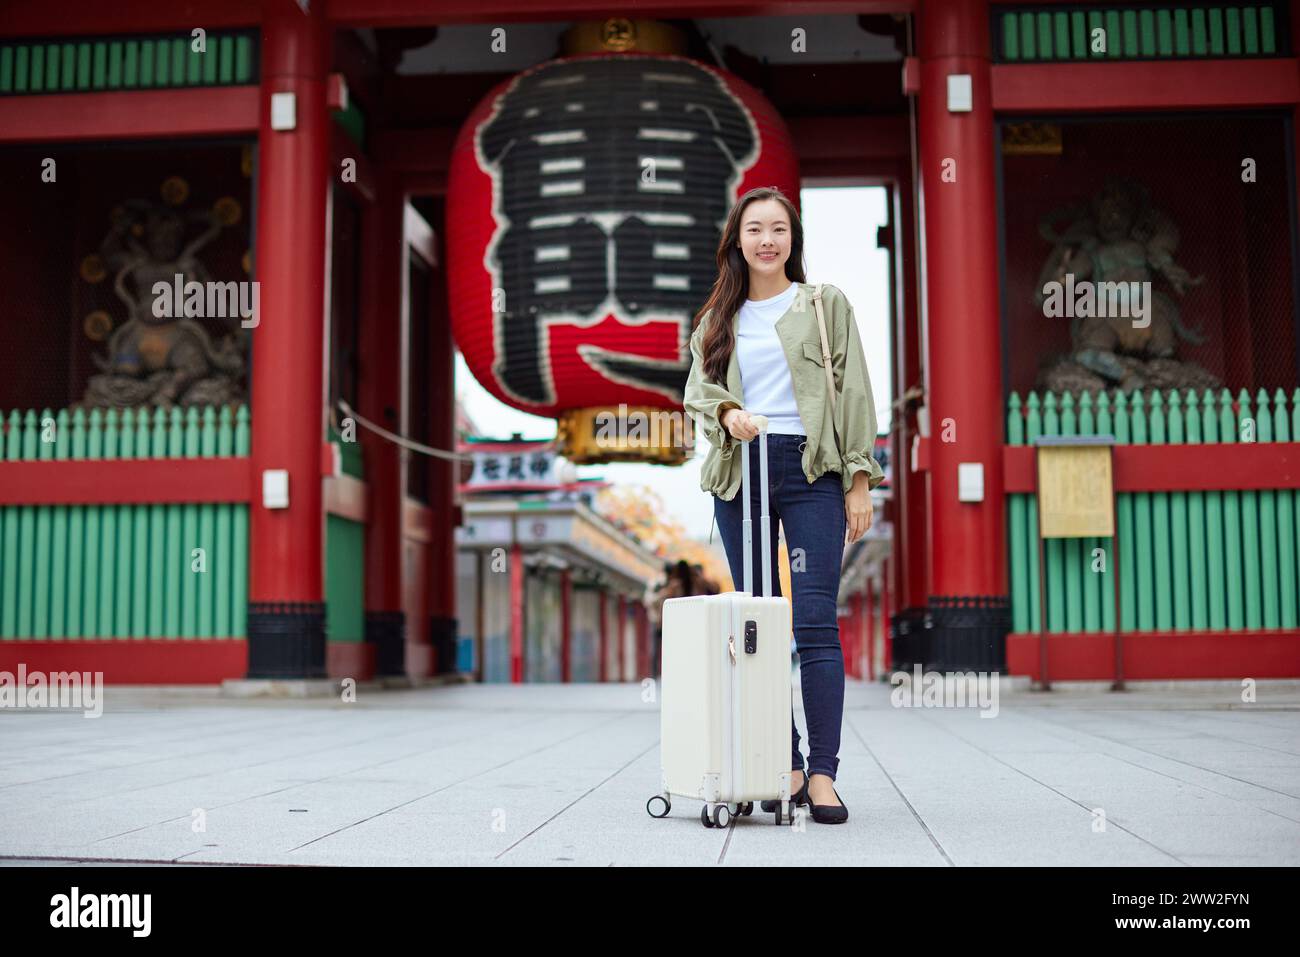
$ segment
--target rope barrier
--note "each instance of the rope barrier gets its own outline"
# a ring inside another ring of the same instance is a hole
[[[459,453],[437,448],[420,443],[390,431],[356,412],[345,400],[340,398],[337,404],[346,416],[353,419],[364,428],[401,447],[420,454],[452,461],[464,461],[473,462],[475,457],[471,454]],[[337,419],[332,411],[331,419],[335,429],[339,431]]]

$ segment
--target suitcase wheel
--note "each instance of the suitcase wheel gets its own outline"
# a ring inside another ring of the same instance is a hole
[[[753,814],[754,806],[753,802],[746,802],[745,804],[741,805],[740,814],[744,816],[750,816]]]
[[[662,818],[667,816],[671,809],[671,802],[666,796],[660,795],[654,795],[647,801],[646,808],[648,814],[654,818]]]
[[[706,827],[727,828],[733,817],[733,811],[725,804],[716,805],[711,814],[707,804],[701,809],[701,822]]]

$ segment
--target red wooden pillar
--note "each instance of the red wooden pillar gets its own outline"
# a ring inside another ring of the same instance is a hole
[[[1005,595],[1007,590],[1002,466],[1001,357],[996,219],[994,126],[991,106],[989,12],[984,0],[925,1],[918,18],[921,85],[919,96],[919,144],[925,236],[925,283],[927,326],[927,378],[930,444],[929,500],[932,531],[933,592],[940,595]],[[958,463],[977,463],[983,469],[983,501],[958,502]],[[970,111],[950,108],[950,78],[970,77]]]
[[[862,594],[859,592],[853,596],[853,636],[854,658],[854,678],[862,679],[864,673],[863,666],[863,660],[865,644],[863,640],[864,630],[864,607]]]
[[[891,604],[888,573],[891,560],[885,558],[882,569],[880,604],[880,619],[881,625],[884,630],[885,662],[885,668],[889,670],[892,659],[892,635],[889,629],[889,623],[891,611]]]
[[[632,662],[632,676],[634,680],[640,677],[639,673],[641,658],[641,627],[638,603],[633,599],[629,599],[628,605],[629,609],[632,629],[633,646],[631,654]]]
[[[641,644],[641,632],[640,617],[637,603],[629,600],[629,609],[631,614],[633,633],[633,678],[640,678],[641,657],[642,653]]]
[[[892,520],[896,523],[892,553],[898,556],[895,588],[900,608],[925,606],[928,590],[929,552],[927,490],[926,473],[911,469],[911,453],[914,437],[919,435],[915,402],[893,414],[893,463],[891,471]],[[900,308],[896,316],[895,356],[896,390],[899,395],[912,386],[924,381],[922,354],[924,346],[919,300],[920,251],[917,226],[915,181],[907,168],[898,184],[896,208],[900,230],[898,265],[896,273]]]
[[[865,579],[864,594],[864,635],[863,639],[867,664],[867,676],[869,680],[874,680],[875,650],[875,607],[873,578],[869,576]]]
[[[381,169],[376,179],[376,198],[365,211],[363,261],[365,289],[360,334],[358,413],[393,432],[400,432],[401,385],[401,309],[404,196],[399,186]],[[367,430],[357,429],[364,452],[369,515],[365,533],[365,626],[367,643],[373,651],[376,675],[404,675],[406,630],[402,585],[403,550],[402,525],[404,482],[399,446]]]
[[[649,622],[647,610],[643,601],[638,601],[635,606],[638,626],[638,673],[635,677],[639,680],[651,674],[650,663],[650,645]]]
[[[853,595],[853,676],[861,681],[863,675],[862,660],[862,655],[865,654],[866,646],[862,640],[862,624],[867,619],[863,618],[862,603],[862,592]]]
[[[861,677],[863,605],[861,593],[854,593],[850,600],[851,613],[850,618],[850,635],[851,663],[850,676],[856,679]]]
[[[599,682],[606,682],[608,673],[607,662],[609,644],[608,639],[608,621],[607,592],[602,586],[598,591],[599,625],[599,650],[598,654],[599,664]]]
[[[627,615],[626,611],[627,605],[626,598],[623,594],[619,594],[617,600],[617,625],[614,638],[616,655],[614,659],[615,675],[615,680],[622,682],[625,678],[625,670],[623,666]]]
[[[250,678],[325,677],[323,568],[322,454],[325,430],[323,380],[328,184],[330,141],[325,95],[330,43],[320,4],[305,14],[295,3],[279,2],[264,5],[261,38],[261,119],[258,155],[255,276],[260,285],[258,324],[252,331],[251,405],[252,409],[251,461],[255,492],[250,508],[250,549],[248,637]],[[287,475],[287,502],[274,494]]]
[[[510,634],[511,682],[518,683],[523,680],[524,579],[525,572],[522,546],[516,541],[511,545],[510,564],[510,603],[511,611]]]
[[[840,632],[841,648],[844,664],[845,678],[853,678],[853,655],[852,644],[853,618],[851,606],[847,615],[837,615],[837,624]]]
[[[455,529],[461,520],[455,501],[455,491],[459,476],[459,464],[432,456],[429,460],[429,504],[433,517],[433,538],[430,548],[430,589],[429,604],[436,673],[455,672],[459,629],[456,617],[456,558]],[[430,445],[449,450],[455,447],[455,350],[447,304],[445,257],[440,233],[436,238],[439,268],[434,269],[431,284],[433,303],[431,310],[432,326],[429,332],[430,352],[429,366],[431,378],[430,392],[431,414]]]
[[[873,680],[875,676],[874,646],[875,623],[872,616],[873,605],[864,598],[864,603],[860,639],[862,647],[863,675],[866,680]]]
[[[560,572],[561,606],[561,661],[562,671],[561,680],[566,683],[571,681],[571,656],[572,634],[571,601],[571,569],[565,568]]]
[[[850,634],[850,644],[852,657],[851,666],[851,677],[858,680],[861,676],[861,666],[860,662],[861,648],[860,640],[861,626],[860,595],[855,595],[850,598],[849,628]]]
[[[853,658],[853,623],[854,619],[852,602],[850,598],[848,613],[844,615],[837,614],[837,623],[839,630],[841,647],[846,678],[852,678],[854,665]]]
[[[880,615],[882,630],[882,668],[887,673],[891,673],[893,661],[892,641],[893,637],[888,616],[884,610],[884,594],[881,595],[882,607]]]

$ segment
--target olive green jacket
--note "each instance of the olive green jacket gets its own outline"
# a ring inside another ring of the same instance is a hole
[[[814,284],[802,283],[788,311],[777,321],[775,327],[789,362],[795,402],[808,437],[802,460],[803,470],[809,484],[826,472],[839,472],[846,492],[852,487],[854,473],[866,470],[870,489],[884,480],[883,470],[872,456],[877,430],[877,421],[866,362],[851,304],[837,287],[823,283],[822,301],[837,393],[835,420],[832,424],[819,330],[813,300]],[[702,317],[690,339],[693,360],[684,394],[684,411],[701,424],[710,446],[701,472],[701,489],[729,501],[735,497],[741,482],[740,442],[732,437],[718,419],[729,407],[744,408],[740,371],[734,347],[729,361],[726,388],[705,378],[701,344],[712,310]],[[733,331],[737,328],[739,315],[731,317]]]

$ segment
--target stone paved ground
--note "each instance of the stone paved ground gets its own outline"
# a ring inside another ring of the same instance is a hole
[[[722,830],[701,827],[698,802],[678,797],[667,819],[650,819],[644,805],[659,784],[658,712],[635,685],[457,685],[401,690],[361,689],[356,704],[329,699],[231,699],[214,688],[108,688],[103,717],[51,711],[0,710],[0,864],[94,861],[335,865],[400,864],[768,865],[831,863],[878,865],[1294,865],[1300,863],[1300,684],[1261,682],[1256,703],[1244,705],[1235,683],[1141,687],[1122,693],[1062,686],[1049,694],[1002,686],[996,717],[982,718],[978,709],[892,707],[889,685],[849,682],[837,789],[852,813],[847,825],[779,827],[759,812]],[[203,809],[205,829],[195,830],[193,809]]]

